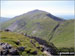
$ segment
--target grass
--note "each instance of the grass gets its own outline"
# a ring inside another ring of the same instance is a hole
[[[18,34],[11,32],[7,32],[3,31],[5,32],[0,32],[0,36],[1,34],[0,38],[1,38],[0,42],[11,44],[14,48],[16,48],[22,46],[27,48],[24,50],[28,50],[31,49],[31,52],[36,51],[39,53],[36,55],[43,55],[43,52],[42,54],[41,49],[37,49],[36,46],[37,47],[41,47],[40,46],[40,44],[33,39],[29,39],[29,38],[21,34],[16,33]],[[17,45],[13,42],[16,41],[17,41],[20,40],[20,45]],[[30,41],[32,40],[35,44],[36,47],[35,46],[34,48],[34,46]],[[21,53],[22,54],[20,55],[27,54],[25,51]]]
[[[74,21],[73,20],[69,20],[69,21],[64,22],[64,24],[63,24],[59,27],[55,33],[56,34],[52,40],[50,41],[54,43],[57,48],[65,48],[63,47],[68,48],[72,48],[70,47],[74,48]],[[60,34],[60,32],[61,32],[61,33]]]

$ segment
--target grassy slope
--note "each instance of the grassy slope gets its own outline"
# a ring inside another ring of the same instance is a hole
[[[54,20],[48,19],[42,19],[44,20],[40,19],[42,20],[38,19],[40,20],[36,19],[31,21],[21,30],[19,31],[22,32],[29,34],[27,35],[32,35],[42,38],[46,40],[50,39],[49,38],[48,34],[51,33],[52,29],[57,25],[57,22],[52,21]],[[69,47],[67,48],[74,47],[74,42],[73,44],[74,40],[74,37],[73,39],[74,35],[74,24],[73,20],[68,20],[70,21],[67,21],[62,24],[61,25],[56,31],[54,36],[52,40],[50,41],[52,42],[56,45],[55,46],[59,48],[60,46],[60,48],[65,47]],[[34,34],[32,34],[33,31],[37,30],[35,31],[38,31]],[[36,24],[39,23],[41,24]],[[40,29],[40,27],[41,27],[41,28]]]
[[[31,49],[31,52],[36,51],[38,51],[38,54],[36,55],[42,55],[43,53],[39,50],[36,48],[37,47],[41,46],[38,44],[39,43],[32,39],[30,39],[29,38],[24,36],[20,34],[18,34],[11,32],[0,32],[1,37],[0,35],[1,39],[0,42],[2,42],[10,44],[15,48],[22,46],[26,47],[25,50],[27,50]],[[18,41],[16,40],[20,40],[21,45],[20,43],[20,45],[16,45],[13,41]],[[34,43],[35,41],[35,43],[36,47],[34,47],[32,43],[30,41],[32,40]],[[22,55],[25,54],[26,56],[26,52],[22,52],[21,56]]]
[[[42,12],[41,11],[42,15],[38,15],[41,14],[39,12],[37,13],[32,14],[34,15],[30,14],[31,15],[27,14],[29,15],[25,14],[27,15],[23,15],[13,18],[15,19],[9,20],[9,21],[4,23],[4,25],[3,23],[1,28],[4,29],[11,25],[13,24],[11,23],[17,22],[15,21],[19,20],[21,21],[17,23],[18,27],[13,31],[20,32],[23,32],[28,34],[29,35],[37,36],[38,37],[48,40],[48,35],[51,31],[57,24],[58,22],[54,20],[53,19],[48,17],[47,15],[46,17],[46,13]],[[21,27],[23,24],[23,22],[26,22],[26,26],[25,24],[23,27]],[[36,31],[36,33],[32,33],[35,31]],[[18,31],[18,30],[19,30],[20,31]]]
[[[44,39],[47,40],[49,39],[49,33],[51,33],[51,32],[55,26],[56,26],[58,22],[53,20],[53,19],[50,18],[46,16],[45,17],[46,13],[42,13],[42,15],[39,13],[34,13],[32,17],[32,14],[26,14],[16,17],[13,19],[7,22],[6,22],[2,25],[2,29],[5,29],[6,28],[14,22],[18,20],[21,20],[20,23],[23,23],[24,20],[26,23],[26,24],[23,28],[19,28],[19,27],[14,31],[21,30],[18,32],[23,32],[29,34],[27,35],[31,35],[39,37]],[[74,21],[73,20],[70,20],[63,22],[59,28],[57,29],[53,38],[53,39],[50,41],[54,43],[56,47],[61,47],[59,48],[64,47],[69,47],[67,48],[72,47],[74,47],[74,42],[73,44],[74,40],[74,37],[73,39],[74,35]],[[36,33],[32,33],[35,31],[36,31]],[[22,25],[19,25],[19,22],[18,25],[20,26]]]
[[[66,21],[63,23],[61,25],[57,30],[55,33],[55,35],[53,39],[50,41],[54,43],[56,47],[61,48],[66,47],[64,48],[68,48],[73,47],[74,49],[74,20],[69,20],[67,21]]]

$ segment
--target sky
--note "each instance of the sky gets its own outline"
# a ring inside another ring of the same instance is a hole
[[[1,1],[1,17],[7,17],[11,18],[16,16],[29,12],[27,11],[31,11],[37,9],[41,10],[46,11],[54,15],[74,15],[74,1]]]

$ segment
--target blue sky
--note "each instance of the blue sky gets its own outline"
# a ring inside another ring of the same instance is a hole
[[[20,15],[29,11],[37,9],[42,10],[49,12],[54,15],[74,15],[74,1],[1,1],[1,17],[13,17],[19,15]]]

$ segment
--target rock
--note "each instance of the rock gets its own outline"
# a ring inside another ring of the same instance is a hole
[[[7,55],[9,52],[7,49],[0,52],[2,52],[2,55]]]
[[[32,53],[30,54],[37,55],[37,51],[32,51],[34,52],[30,52]]]
[[[13,48],[10,44],[6,43],[0,43],[0,55],[5,56],[7,56],[9,53],[9,56],[14,55],[18,55],[19,56],[19,53],[17,49]]]
[[[13,47],[11,45],[7,45],[7,49],[11,49]]]
[[[27,33],[24,33],[24,36],[27,36]]]
[[[0,45],[0,55],[7,55],[9,53],[8,49],[3,49]]]
[[[56,52],[54,52],[54,50],[50,48],[46,50],[48,51],[46,52],[50,52],[52,54],[56,54]]]
[[[9,50],[9,54],[14,55],[19,55],[19,53],[16,49],[12,48]]]
[[[42,53],[45,49],[43,48],[41,49]]]
[[[3,45],[5,43],[0,43],[0,45]]]
[[[42,47],[37,47],[37,49],[40,49]]]
[[[11,31],[9,29],[5,29],[6,33],[7,32]]]
[[[30,53],[31,49],[27,50],[29,51],[25,51],[28,53]]]
[[[18,41],[13,42],[17,45],[21,44],[20,43],[19,39]]]
[[[7,43],[6,43],[2,45],[2,48],[5,49],[11,49],[13,47]]]
[[[3,53],[4,52],[0,51],[0,55],[3,55]]]
[[[18,47],[17,49],[20,51],[24,51],[25,49],[25,47]]]

